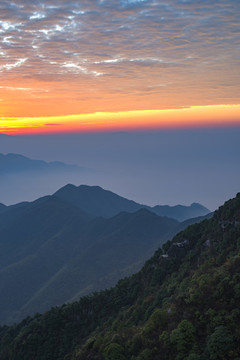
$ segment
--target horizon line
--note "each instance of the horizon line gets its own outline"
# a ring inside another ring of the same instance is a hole
[[[121,132],[142,131],[148,131],[168,129],[199,128],[240,126],[240,104],[228,104],[226,105],[207,105],[165,109],[155,110],[136,110],[112,112],[96,112],[92,113],[35,117],[18,116],[14,117],[0,117],[0,133],[4,135],[15,135],[67,133]]]

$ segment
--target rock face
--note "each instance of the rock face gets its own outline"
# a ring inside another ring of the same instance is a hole
[[[182,257],[190,248],[189,244],[189,240],[186,240],[186,239],[182,242],[174,242],[170,247],[167,252],[168,257]]]

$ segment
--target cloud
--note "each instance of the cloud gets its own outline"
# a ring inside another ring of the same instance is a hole
[[[217,78],[221,78],[221,83],[232,85],[233,103],[237,101],[235,94],[239,93],[239,86],[235,81],[239,66],[239,16],[240,5],[238,0],[204,0],[173,0],[166,3],[159,0],[88,0],[78,1],[48,0],[44,1],[14,0],[10,2],[0,0],[0,38],[2,45],[0,60],[1,81],[4,86],[16,87],[12,82],[17,80],[36,79],[44,84],[46,90],[57,92],[69,85],[69,95],[79,87],[78,82],[91,94],[94,80],[94,88],[106,98],[115,91],[117,78],[119,82],[117,89],[122,88],[125,95],[132,89],[136,93],[145,86],[156,88],[159,83],[171,83],[176,90],[186,93],[186,105],[195,105],[206,89],[210,89],[203,102],[217,103],[221,101],[229,101],[229,90],[223,85],[219,86]],[[175,92],[169,91],[168,98],[169,106],[175,106],[174,100]],[[215,96],[211,90],[217,86],[218,90]],[[56,82],[56,86],[49,86],[49,82]],[[156,106],[155,97],[151,103]],[[184,83],[184,91],[180,88]]]
[[[5,70],[8,71],[13,69],[17,67],[20,67],[26,62],[27,58],[19,59],[15,62],[13,63],[7,63],[1,66],[0,67],[0,72]]]
[[[58,123],[46,123],[45,126],[59,126],[62,124]]]

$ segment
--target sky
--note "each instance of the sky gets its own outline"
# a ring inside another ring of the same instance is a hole
[[[240,7],[239,0],[173,0],[166,2],[159,0],[89,0],[76,1],[43,0],[0,1],[0,133],[33,133],[87,131],[114,131],[134,129],[161,128],[181,126],[220,125],[224,122],[233,125],[240,124],[239,114],[240,74],[239,69],[240,27],[239,29]]]
[[[51,192],[68,182],[98,185],[137,201],[151,205],[199,202],[213,210],[239,191],[238,186],[240,178],[239,156],[240,120],[240,4],[239,0],[173,0],[165,2],[160,0],[34,0],[0,1],[0,153],[14,152],[36,159],[74,163],[89,169],[79,178],[64,177],[52,179],[0,178],[0,202],[10,203],[26,200]]]
[[[78,174],[66,173],[61,175],[43,176],[26,173],[18,174],[18,176],[0,176],[0,203],[11,204],[26,200],[33,200],[41,196],[52,194],[58,189],[68,183],[93,185],[97,185],[125,197],[147,205],[175,205],[180,204],[189,205],[193,202],[198,202],[213,210],[240,191],[240,168],[239,164],[240,144],[240,127],[226,128],[167,129],[148,131],[109,132],[61,134],[9,136],[5,135],[0,136],[0,153],[16,153],[25,155],[33,159],[41,159],[47,161],[59,160],[69,164],[76,164],[86,169]]]

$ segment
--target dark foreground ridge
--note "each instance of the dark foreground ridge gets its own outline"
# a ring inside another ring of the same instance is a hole
[[[239,330],[240,312],[239,308],[240,296],[240,193],[235,198],[227,202],[215,212],[212,218],[190,226],[165,244],[162,249],[157,250],[154,255],[144,266],[141,271],[121,281],[113,288],[84,297],[79,301],[72,304],[54,308],[45,314],[27,318],[19,324],[10,327],[4,326],[0,328],[0,360],[7,360],[89,360],[219,360],[239,360],[240,352],[240,334]]]

